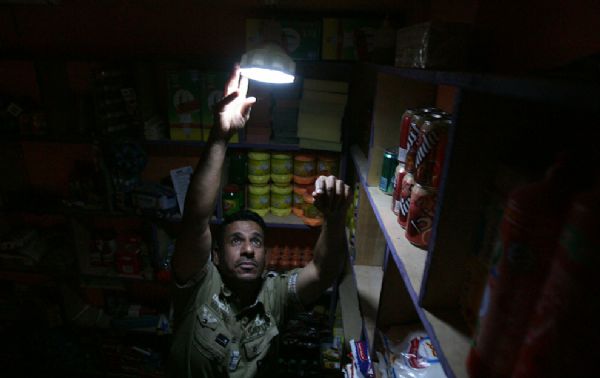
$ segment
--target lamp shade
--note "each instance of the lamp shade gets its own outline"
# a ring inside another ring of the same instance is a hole
[[[279,45],[272,43],[267,43],[260,47],[248,51],[242,56],[240,64],[240,70],[242,75],[250,79],[263,82],[280,84],[291,83],[294,81],[295,68],[296,64]]]

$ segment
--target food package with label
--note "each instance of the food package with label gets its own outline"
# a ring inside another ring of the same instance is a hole
[[[396,36],[395,67],[446,70],[456,70],[465,69],[469,67],[469,25],[464,23],[438,22],[426,22],[399,29]]]

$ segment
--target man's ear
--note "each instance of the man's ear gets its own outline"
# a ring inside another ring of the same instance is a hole
[[[212,250],[212,260],[215,265],[218,266],[220,261],[219,258],[219,253],[218,246],[215,245]]]

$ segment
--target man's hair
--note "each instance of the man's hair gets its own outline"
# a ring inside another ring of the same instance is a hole
[[[259,225],[264,235],[266,230],[266,225],[262,217],[254,211],[244,209],[236,212],[230,215],[226,215],[222,224],[220,225],[218,237],[215,241],[218,248],[221,249],[223,246],[225,234],[225,230],[228,225],[237,221],[250,221],[254,222]]]

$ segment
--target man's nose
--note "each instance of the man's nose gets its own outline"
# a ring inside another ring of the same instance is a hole
[[[244,242],[242,246],[241,253],[245,255],[253,255],[254,253],[254,248],[251,241],[248,240]]]

